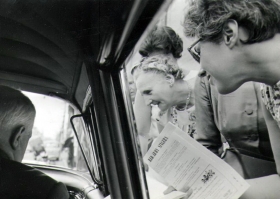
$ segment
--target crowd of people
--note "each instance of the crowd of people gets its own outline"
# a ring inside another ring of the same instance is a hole
[[[167,122],[173,123],[191,136],[204,146],[223,159],[245,178],[251,187],[240,198],[278,198],[280,194],[279,184],[280,150],[280,100],[280,69],[278,65],[280,61],[278,48],[280,27],[280,0],[242,0],[238,1],[226,0],[196,0],[191,1],[185,12],[183,27],[186,37],[193,37],[197,40],[187,49],[194,59],[200,64],[201,68],[199,72],[187,71],[188,66],[179,66],[177,62],[183,52],[182,40],[174,30],[167,26],[158,26],[150,32],[140,48],[139,52],[142,56],[141,60],[132,67],[131,71],[137,91],[135,96],[134,109],[137,128],[141,145],[142,153],[145,154],[155,138],[159,135]]]

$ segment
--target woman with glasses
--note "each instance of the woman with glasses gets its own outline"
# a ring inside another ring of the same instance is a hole
[[[226,94],[234,91],[244,83],[250,81],[262,82],[262,87],[257,89],[259,100],[263,101],[262,108],[269,134],[271,144],[278,173],[280,172],[280,110],[279,105],[280,97],[279,93],[280,89],[280,47],[280,4],[279,0],[240,0],[236,1],[230,0],[196,0],[191,2],[185,15],[184,26],[186,36],[197,37],[198,41],[189,50],[195,59],[200,62],[201,67],[211,75],[210,83],[217,88],[218,92],[222,94]],[[248,180],[251,186],[241,198],[279,198],[280,192],[280,179],[279,175],[275,174],[265,177]]]
[[[191,134],[194,132],[194,128],[195,118],[193,113],[194,109],[194,97],[192,91],[192,89],[198,72],[188,71],[178,66],[177,59],[180,58],[183,50],[183,43],[181,38],[176,34],[174,30],[166,26],[158,27],[151,31],[141,46],[139,51],[143,58],[140,62],[133,67],[131,71],[133,75],[137,90],[134,105],[134,109],[137,127],[140,138],[142,153],[145,154],[151,142],[161,131],[169,121],[176,125],[183,130]]]

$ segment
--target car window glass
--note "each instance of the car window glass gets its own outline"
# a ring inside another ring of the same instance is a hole
[[[86,165],[72,128],[70,122],[70,118],[74,115],[80,113],[77,109],[66,101],[57,98],[26,92],[24,92],[31,100],[35,107],[36,111],[36,115],[32,135],[29,141],[23,162],[27,163],[45,165],[49,165],[68,168],[70,169],[88,172],[88,169]],[[88,160],[92,163],[91,151],[87,131],[81,118],[78,118],[73,121],[78,134]]]
[[[135,78],[131,73],[143,59],[144,56],[139,53],[142,44],[148,34],[155,27],[150,27],[145,31],[147,31],[136,46],[132,54],[126,62],[123,70],[121,74],[123,85],[123,90],[125,98],[127,101],[127,107],[128,113],[132,126],[135,124],[137,125],[133,127],[136,139],[135,142],[138,148],[140,163],[145,154],[164,126],[160,124],[163,120],[158,121],[158,117],[154,117],[159,114],[160,116],[157,102],[148,101],[149,97],[156,95],[156,88],[151,86],[152,82],[144,86],[150,89],[139,92],[146,101],[142,104],[141,110],[143,114],[141,116],[141,121],[145,123],[141,125],[141,129],[137,123],[135,117],[135,104],[137,89]],[[185,38],[182,24],[184,13],[184,9],[187,5],[187,1],[175,0],[168,9],[160,18],[155,26],[167,26],[173,29],[183,41],[183,49],[182,56],[177,59],[177,64],[187,72],[189,79],[192,79],[189,84],[191,90],[193,87],[195,79],[199,70],[199,65],[188,53],[187,49],[192,43],[194,39]],[[151,171],[148,172],[144,172],[144,179],[146,179],[148,190],[149,188],[149,194],[152,199],[163,195],[163,190],[162,186],[159,186],[158,182],[165,184],[164,180]],[[192,136],[195,132],[195,121],[190,121],[184,130]],[[186,106],[190,113],[194,113],[194,102],[190,106]],[[144,113],[148,106],[150,110],[148,113]],[[172,117],[168,119],[172,122]],[[149,52],[146,57],[150,56]],[[143,131],[145,135],[142,137]],[[145,142],[141,142],[144,138]],[[150,81],[151,79],[147,79],[145,80]],[[149,93],[149,96],[144,94]],[[150,102],[152,104],[147,106]]]

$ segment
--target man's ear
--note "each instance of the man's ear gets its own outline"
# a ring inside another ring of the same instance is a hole
[[[173,86],[175,81],[175,77],[173,75],[167,74],[169,75],[165,75],[167,76],[165,77],[167,82],[169,83],[170,87],[172,87]]]
[[[11,145],[12,149],[15,149],[13,150],[17,149],[20,143],[20,141],[22,137],[22,135],[25,131],[25,127],[22,125],[23,126],[16,127],[12,133],[11,139],[10,143],[11,141]]]
[[[223,30],[223,38],[225,43],[229,48],[233,48],[237,43],[239,39],[238,28],[238,24],[235,20],[231,19],[228,19],[224,25]]]

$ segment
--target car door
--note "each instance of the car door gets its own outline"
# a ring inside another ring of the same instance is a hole
[[[101,44],[98,52],[92,53],[100,56],[94,57],[85,63],[87,70],[92,93],[93,109],[92,114],[96,122],[97,131],[100,141],[100,146],[108,187],[111,198],[125,198],[129,199],[138,198],[148,198],[147,189],[141,155],[140,155],[136,137],[135,125],[131,119],[132,112],[128,110],[126,93],[126,89],[121,76],[121,71],[125,60],[132,51],[134,47],[150,23],[155,23],[156,19],[155,15],[159,12],[166,10],[171,1],[148,1],[140,2],[134,1],[126,17],[123,22],[117,15],[125,15],[116,10],[111,14],[115,17],[110,17],[110,24],[116,24],[107,27],[101,25],[100,30],[103,34],[100,37]],[[106,23],[106,12],[100,12],[99,15],[100,22]]]

